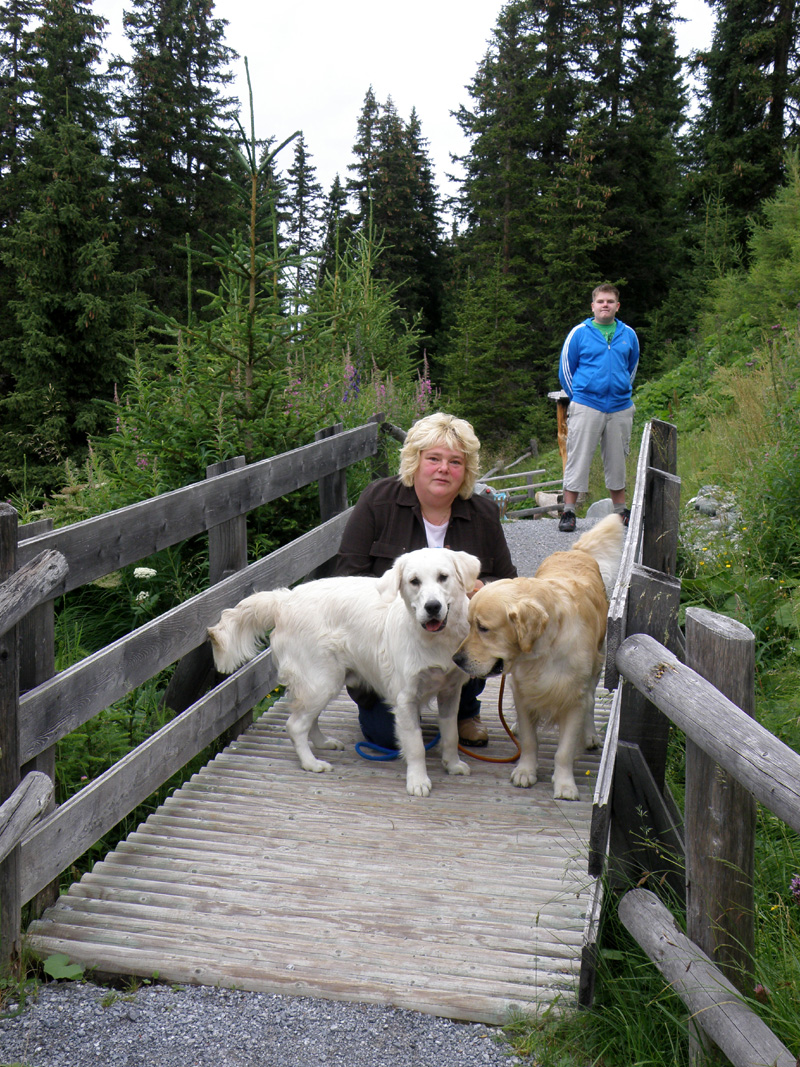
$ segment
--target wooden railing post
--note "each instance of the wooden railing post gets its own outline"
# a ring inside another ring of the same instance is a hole
[[[209,560],[209,583],[213,585],[247,566],[247,514],[241,514],[210,528],[208,532]],[[206,471],[207,479],[245,467],[246,461],[244,456],[239,456],[207,466]]]
[[[646,477],[641,562],[645,566],[668,575],[675,575],[677,567],[677,557],[681,480],[675,476],[652,467],[648,467]]]
[[[677,429],[675,425],[658,419],[652,419],[650,423],[651,429],[650,439],[651,453],[648,461],[652,467],[673,475],[677,474]]]
[[[631,568],[626,626],[626,634],[648,634],[675,652],[677,640],[676,636],[680,594],[680,580],[635,564]],[[665,778],[669,720],[629,682],[624,682],[620,719],[619,740],[638,745],[644,756],[659,790],[663,791]]]
[[[375,422],[378,426],[377,450],[371,464],[371,481],[389,476],[388,452],[387,447],[386,434],[383,429],[386,419],[385,413],[377,413],[369,418],[368,422]]]
[[[680,509],[680,479],[676,476],[677,460],[677,431],[674,425],[655,419],[650,423],[649,452],[645,474],[644,517],[641,558],[642,565],[673,576],[676,570]]]
[[[0,636],[0,803],[6,801],[14,792],[20,782],[18,710],[19,706],[19,669],[17,649],[18,629],[14,626]],[[17,845],[0,865],[0,971],[15,971],[18,965],[21,936],[19,849]],[[0,503],[0,583],[6,581],[16,570],[18,519],[15,509],[6,503]]]
[[[179,660],[165,693],[164,704],[177,713],[182,712],[197,700],[215,684],[216,676],[210,644],[205,641]],[[208,535],[209,563],[209,584],[214,585],[247,566],[247,543],[246,514],[241,514],[209,528]],[[245,456],[238,456],[208,466],[205,472],[208,479],[242,468],[246,465]],[[230,739],[234,738],[252,723],[252,712],[230,731]]]
[[[755,942],[754,925],[754,855],[756,804],[751,792],[693,742],[687,737],[685,816],[686,839],[687,935],[707,953],[741,992],[751,993]],[[712,684],[752,718],[754,714],[755,637],[748,628],[734,620],[703,609],[688,608],[686,619],[686,664]]]
[[[324,523],[338,514],[347,509],[347,491],[346,468],[341,468],[333,473],[319,479],[319,490],[320,522]],[[343,424],[339,423],[315,432],[315,441],[319,441],[342,432]]]
[[[347,486],[346,469],[342,468],[329,475],[320,477],[318,484],[319,488],[319,504],[321,525],[347,509]],[[333,573],[334,556],[317,568],[308,576],[312,579],[318,579],[328,577]],[[339,423],[315,432],[315,441],[319,441],[342,432],[343,424]]]
[[[55,675],[55,602],[50,599],[33,608],[20,623],[18,629],[19,689],[20,695],[36,687]],[[54,786],[56,774],[56,747],[52,746],[39,754],[21,768],[20,776],[23,780],[28,773],[37,771],[46,774]],[[38,894],[32,903],[32,910],[36,917],[55,902],[59,894],[59,881],[55,880]],[[53,519],[46,518],[17,529],[20,540],[53,530]],[[48,803],[43,814],[48,814],[57,807],[53,796]]]

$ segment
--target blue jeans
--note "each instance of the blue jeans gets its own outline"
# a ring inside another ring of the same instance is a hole
[[[390,707],[372,691],[348,687],[348,693],[358,706],[359,723],[365,739],[384,748],[396,750],[398,746],[394,730],[394,717]],[[481,705],[478,698],[485,685],[485,679],[471,678],[465,684],[462,689],[458,713],[457,717],[459,721],[474,717],[480,713]]]

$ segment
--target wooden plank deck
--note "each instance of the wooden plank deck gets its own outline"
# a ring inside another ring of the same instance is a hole
[[[411,798],[405,793],[404,764],[366,762],[353,749],[359,737],[354,707],[344,693],[323,715],[325,729],[348,742],[347,750],[330,755],[334,773],[315,775],[300,770],[278,705],[185,785],[53,906],[27,933],[32,949],[43,956],[58,951],[99,972],[352,1001],[385,1003],[453,1018],[502,1024],[512,1004],[530,1013],[555,1003],[575,1006],[586,915],[593,883],[587,872],[587,849],[599,753],[584,753],[575,767],[581,801],[553,801],[550,780],[554,743],[549,735],[541,746],[542,780],[530,790],[515,789],[509,782],[510,765],[470,761],[470,777],[447,777],[434,748],[428,758],[434,789],[429,799]],[[486,755],[509,755],[513,750],[497,716],[498,680],[488,680],[482,715],[492,734]],[[599,690],[597,726],[604,730],[611,696]],[[513,722],[509,691],[504,714]]]

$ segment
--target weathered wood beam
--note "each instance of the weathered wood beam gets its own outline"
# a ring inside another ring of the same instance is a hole
[[[0,586],[0,635],[4,634],[19,623],[31,610],[47,599],[49,595],[64,580],[68,569],[66,560],[60,552],[53,550],[45,550],[13,573]]]
[[[21,566],[43,549],[55,548],[64,555],[69,565],[68,575],[55,592],[59,594],[81,586],[168,547],[292,492],[355,462],[374,456],[377,446],[378,424],[372,423],[221,475],[208,482],[204,481],[19,542],[18,561]]]
[[[699,1027],[715,1042],[735,1067],[796,1067],[796,1059],[760,1018],[743,1001],[741,995],[703,951],[681,932],[667,908],[650,891],[634,888],[624,895],[618,906],[619,918],[661,973],[668,984],[686,1004],[694,1026]]]
[[[689,737],[748,789],[759,801],[800,834],[800,756],[745,713],[707,681],[682,663],[654,638],[635,633],[626,639],[615,656],[618,669]]]
[[[32,824],[41,818],[52,797],[54,788],[49,776],[41,772],[33,771],[26,776],[11,796],[0,805],[0,861],[1,863],[20,842]]]

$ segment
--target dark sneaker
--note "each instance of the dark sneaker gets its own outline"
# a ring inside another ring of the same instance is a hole
[[[630,514],[630,509],[626,508],[622,511],[621,516],[622,522],[625,527],[629,526]]]
[[[564,532],[574,532],[576,529],[576,516],[574,512],[570,510],[564,510],[560,519],[558,527],[559,531]]]

